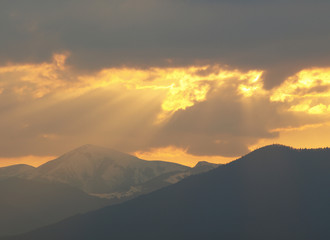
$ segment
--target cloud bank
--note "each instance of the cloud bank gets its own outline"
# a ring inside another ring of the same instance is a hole
[[[179,65],[195,65],[196,63],[225,64],[242,69],[261,69],[266,71],[265,87],[270,88],[278,85],[287,78],[303,68],[328,65],[330,49],[328,44],[330,35],[327,30],[330,23],[328,11],[330,5],[329,1],[223,1],[219,0],[205,1],[177,1],[145,0],[139,1],[127,0],[67,1],[33,0],[31,1],[4,1],[0,10],[2,37],[0,41],[1,63],[14,62],[42,62],[49,61],[55,52],[70,51],[69,63],[82,71],[122,66],[141,67]]]
[[[0,40],[0,158],[57,155],[81,144],[90,143],[108,146],[127,152],[157,152],[159,157],[160,150],[176,152],[181,149],[186,154],[197,156],[211,156],[234,157],[247,153],[254,146],[279,140],[288,143],[300,142],[302,131],[308,132],[310,128],[323,128],[324,134],[320,138],[325,144],[330,108],[329,30],[330,18],[328,12],[330,5],[329,1],[229,1],[213,0],[205,1],[193,0],[171,1],[152,0],[76,1],[9,1],[1,3],[0,16],[0,26],[2,33]]]

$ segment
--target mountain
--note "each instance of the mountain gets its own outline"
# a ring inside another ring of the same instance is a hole
[[[16,177],[33,180],[63,183],[78,188],[92,195],[99,196],[105,196],[111,198],[123,198],[132,197],[143,193],[140,189],[136,187],[161,175],[173,172],[184,172],[191,168],[178,164],[160,161],[146,161],[130,155],[109,149],[92,145],[84,145],[36,168],[25,165],[17,165],[4,168],[0,168],[0,179],[11,177]]]
[[[13,177],[26,178],[30,178],[35,174],[36,170],[35,168],[29,165],[23,164],[16,164],[18,165],[14,165],[0,168],[0,180],[3,179],[5,179]]]
[[[175,184],[124,203],[107,207],[82,215],[67,219],[57,224],[48,226],[26,234],[6,239],[29,240],[47,239],[51,240],[82,239],[160,239],[206,239],[210,240],[217,239],[289,240],[330,239],[330,149],[304,150],[299,150],[279,145],[272,145],[257,150],[235,161],[217,168],[206,173],[189,177]]]
[[[218,164],[210,163],[205,161],[202,161],[198,162],[190,171],[192,176],[193,175],[203,173],[211,170],[223,164]]]
[[[53,223],[76,214],[85,212],[108,205],[125,201],[139,195],[148,193],[177,182],[192,174],[200,173],[202,169],[191,168],[177,164],[158,161],[145,161],[130,155],[113,150],[91,145],[86,145],[69,152],[54,160],[46,163],[37,168],[23,164],[0,168],[0,193],[4,196],[0,201],[0,235],[22,233],[49,224]],[[95,197],[106,198],[101,199]]]
[[[185,171],[188,167],[173,163],[157,161],[146,161],[130,155],[106,148],[90,145],[85,145],[81,147],[63,155],[57,159],[46,163],[38,167],[39,177],[45,179],[53,181],[65,183],[83,190],[88,193],[99,194],[128,191],[134,186],[147,181],[164,173],[176,171]]]
[[[91,145],[84,145],[36,168],[28,165],[21,164],[0,168],[0,192],[2,196],[0,200],[0,235],[20,233],[53,223],[76,214],[85,212],[111,204],[127,200],[144,193],[155,190],[164,186],[155,184],[156,188],[143,188],[143,182],[149,182],[160,175],[180,172],[189,170],[190,168],[177,164],[157,161],[145,161],[130,155],[113,150]],[[94,196],[109,198],[103,200]]]
[[[110,204],[110,202],[105,200],[90,196],[82,191],[63,184],[41,182],[17,178],[8,178],[10,179],[0,180],[0,191],[1,195],[0,200],[0,235],[5,235],[22,233],[46,225],[57,222],[71,216],[100,208]]]
[[[145,194],[162,188],[176,183],[192,175],[196,175],[199,174],[204,173],[222,165],[223,164],[215,164],[204,161],[202,161],[197,163],[194,167],[189,169],[185,171],[181,171],[169,172],[161,175],[148,181],[134,187],[136,188],[138,192]]]

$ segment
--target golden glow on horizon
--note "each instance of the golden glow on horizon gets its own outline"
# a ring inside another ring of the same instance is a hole
[[[196,165],[200,161],[206,161],[212,163],[220,163],[224,164],[233,161],[239,157],[235,157],[229,158],[231,157],[211,156],[195,156],[187,153],[186,150],[174,147],[167,147],[165,148],[152,149],[151,151],[145,152],[139,151],[131,154],[142,159],[151,161],[156,160],[178,163],[184,165],[192,167]],[[56,156],[36,156],[31,155],[27,156],[13,158],[0,158],[0,167],[4,167],[19,164],[26,164],[32,166],[37,167],[47,162],[57,158]]]
[[[271,132],[283,132],[296,131],[300,131],[311,128],[318,128],[324,126],[328,126],[330,123],[330,122],[326,122],[324,123],[308,124],[297,127],[292,127],[280,128],[272,129]]]
[[[56,159],[56,157],[54,156],[38,156],[28,155],[30,156],[26,156],[14,158],[0,158],[0,167],[2,167],[19,164],[26,164],[32,166],[37,167],[51,160]]]
[[[276,129],[280,131],[280,136],[276,139],[260,139],[258,143],[253,145],[249,147],[249,150],[252,151],[263,146],[272,144],[276,143],[285,145],[290,146],[296,148],[320,148],[329,147],[330,139],[330,122],[319,124],[311,124],[300,127],[292,128]]]
[[[237,157],[233,157],[209,156],[197,156],[189,154],[188,154],[186,150],[170,146],[170,147],[152,149],[152,150],[145,152],[140,151],[133,153],[136,156],[142,159],[147,160],[159,160],[177,163],[188,166],[192,167],[196,165],[199,161],[206,161],[212,163],[220,163],[224,164],[232,161],[236,159],[237,159]]]

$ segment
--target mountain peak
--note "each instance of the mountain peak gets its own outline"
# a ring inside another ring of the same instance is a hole
[[[218,164],[210,163],[206,161],[199,161],[191,170],[192,174],[198,174],[209,171],[221,165],[222,164]]]
[[[112,158],[116,159],[129,158],[137,158],[133,156],[132,155],[108,148],[91,144],[85,144],[68,152],[58,158],[61,159],[71,159],[69,160],[75,159],[83,159],[81,158],[93,160],[104,158]],[[76,156],[76,158],[71,157]]]
[[[297,161],[307,162],[315,156],[322,158],[323,154],[330,154],[330,149],[326,148],[312,149],[299,149],[288,146],[277,144],[271,144],[273,145],[268,145],[255,150],[240,158],[228,164],[229,165],[233,165],[240,166],[241,169],[247,172],[257,172],[262,174],[268,170],[272,169],[273,172],[276,173],[284,171],[287,167],[292,165],[295,166],[297,165]],[[312,158],[311,156],[314,154]]]
[[[39,166],[38,170],[42,177],[48,180],[55,181],[59,181],[81,189],[90,193],[107,193],[121,191],[128,191],[131,187],[145,182],[164,173],[179,171],[186,169],[186,167],[177,164],[158,161],[146,161],[131,155],[114,150],[90,144],[86,144],[75,149],[63,155],[56,159]]]
[[[93,148],[97,148],[101,147],[96,145],[90,144],[85,144],[75,149],[87,149]]]
[[[272,145],[267,145],[262,147],[256,150],[270,150],[270,149],[274,150],[285,149],[295,149],[292,147],[280,144],[270,144]]]
[[[112,150],[112,149],[100,146],[91,144],[86,144],[84,145],[83,145],[72,150],[69,152],[87,152],[104,151],[108,151],[106,152],[113,151],[117,152],[119,151]]]
[[[76,172],[79,169],[84,169],[89,171],[93,169],[103,163],[104,161],[109,162],[120,162],[125,165],[132,161],[138,161],[139,159],[131,155],[107,148],[90,144],[86,144],[68,152],[56,159],[46,163],[40,166],[39,169],[43,169],[54,168],[54,166],[61,167],[70,168],[75,169]]]
[[[242,158],[246,158],[251,156],[260,155],[265,155],[265,157],[269,155],[270,156],[274,156],[274,154],[277,155],[284,152],[289,152],[296,151],[297,149],[287,146],[279,144],[273,144],[271,145],[267,145],[260,148],[256,149],[253,151],[242,157]]]
[[[0,168],[1,169],[34,169],[36,168],[32,166],[27,164],[14,164],[16,165],[11,165]]]
[[[0,168],[0,179],[4,178],[13,177],[22,177],[27,176],[33,174],[36,168],[32,166],[24,164],[16,164],[18,165],[5,166],[7,167]]]
[[[193,167],[196,168],[206,166],[210,166],[215,167],[221,165],[219,164],[212,163],[205,161],[200,161]]]

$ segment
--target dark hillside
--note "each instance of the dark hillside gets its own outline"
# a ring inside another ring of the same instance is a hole
[[[80,216],[70,218],[57,224],[11,239],[62,239],[162,239],[212,239],[291,240],[330,239],[330,149],[306,150],[296,150],[288,147],[277,145],[272,145],[257,150],[233,162],[210,171],[204,174],[193,176],[173,185],[122,204],[108,207]]]

